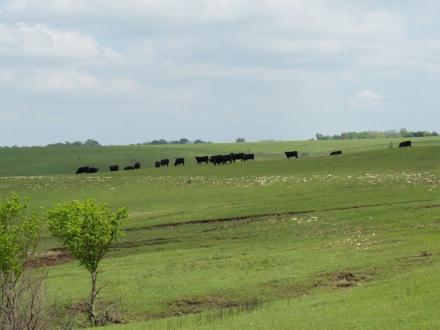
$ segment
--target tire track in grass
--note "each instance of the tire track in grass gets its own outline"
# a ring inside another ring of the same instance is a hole
[[[359,205],[335,208],[317,209],[298,211],[266,213],[256,215],[240,216],[211,219],[197,220],[192,220],[181,222],[175,222],[130,228],[122,229],[126,232],[133,232],[156,229],[198,224],[208,224],[238,221],[252,222],[265,220],[266,218],[273,217],[280,217],[296,215],[301,215],[322,212],[343,211],[359,209],[373,208],[378,207],[400,205],[425,202],[433,202],[437,200],[413,200],[409,201],[404,201],[389,203],[380,203]],[[428,205],[423,207],[429,207]]]

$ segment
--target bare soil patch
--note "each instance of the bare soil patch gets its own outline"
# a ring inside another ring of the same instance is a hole
[[[367,273],[359,273],[351,271],[342,271],[344,272],[326,273],[322,274],[317,282],[316,281],[315,287],[329,287],[339,289],[354,287],[368,281],[372,275]]]
[[[43,252],[45,253],[40,254],[34,258],[29,260],[26,264],[26,267],[31,268],[37,268],[54,266],[66,263],[72,261],[73,257],[69,254],[67,250],[62,248],[57,249],[53,249]]]
[[[146,319],[156,319],[168,317],[181,316],[199,313],[210,310],[225,311],[233,309],[236,310],[251,311],[257,308],[261,302],[253,299],[245,300],[235,300],[228,297],[212,295],[208,296],[181,299],[170,302],[166,304],[166,308],[163,312],[146,315]]]
[[[115,244],[111,245],[113,249],[117,249],[132,248],[146,246],[151,246],[164,245],[172,242],[176,242],[177,241],[173,240],[162,238],[157,238],[153,239],[141,240],[135,241],[131,241],[119,242]]]

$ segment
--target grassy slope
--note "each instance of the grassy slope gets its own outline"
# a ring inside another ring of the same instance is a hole
[[[352,327],[375,328],[432,328],[437,326],[438,267],[440,258],[438,235],[440,200],[438,193],[440,185],[440,147],[430,140],[416,142],[420,147],[404,150],[379,148],[374,140],[361,145],[353,143],[353,153],[334,158],[318,156],[313,158],[288,161],[271,159],[222,167],[147,169],[129,173],[103,174],[89,177],[61,176],[0,178],[0,198],[14,191],[28,195],[36,207],[47,207],[60,200],[84,197],[93,197],[116,206],[129,205],[131,218],[125,226],[126,236],[103,263],[102,281],[108,284],[102,296],[108,300],[124,298],[127,308],[126,320],[151,320],[125,328],[165,328],[290,328],[294,323],[303,328],[337,328]],[[87,292],[87,278],[84,271],[73,262],[50,268],[49,291],[68,300],[85,299]],[[257,215],[248,219],[219,222],[185,223],[190,220],[204,220],[248,215]],[[341,145],[313,144],[314,151],[337,148]],[[338,273],[353,273],[355,279],[347,282],[338,278]],[[55,247],[56,243],[46,235],[41,248]],[[236,312],[212,312],[227,307],[235,307]],[[205,312],[199,315],[177,318],[171,316]],[[151,227],[169,223],[182,223],[178,226]],[[260,216],[269,213],[281,213],[277,215]],[[415,314],[416,307],[423,311]]]
[[[0,149],[0,176],[71,174],[75,172],[78,167],[87,165],[99,167],[101,171],[108,172],[108,165],[117,164],[123,166],[130,165],[137,160],[145,167],[153,167],[154,161],[165,158],[187,157],[189,165],[194,165],[194,155],[209,155],[221,153],[240,152],[252,152],[256,154],[258,160],[279,160],[284,158],[283,151],[298,150],[310,157],[327,155],[331,151],[338,149],[347,153],[381,149],[387,149],[392,142],[395,147],[401,139],[367,139],[365,140],[321,141],[260,142],[256,143],[244,143],[197,145],[132,146],[98,147],[63,147],[41,148],[42,147]],[[412,138],[416,146],[439,145],[440,137]]]

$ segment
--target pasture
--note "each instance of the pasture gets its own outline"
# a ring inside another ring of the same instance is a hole
[[[414,148],[396,149],[398,140],[314,141],[168,146],[142,146],[87,148],[25,148],[0,150],[0,199],[14,192],[29,196],[31,208],[44,210],[58,202],[86,198],[108,203],[114,208],[128,206],[130,217],[124,227],[125,235],[103,262],[101,280],[105,285],[101,298],[104,303],[115,303],[120,310],[118,320],[128,324],[110,326],[111,329],[208,329],[377,328],[439,328],[440,290],[440,138],[421,138],[413,140]],[[50,299],[73,307],[86,299],[88,279],[83,269],[67,256],[58,255],[57,244],[45,230],[38,250],[44,258],[52,257],[47,288]],[[210,155],[224,152],[254,152],[257,161],[223,166],[197,166],[192,158],[196,155]],[[165,158],[186,157],[185,167],[154,168],[154,160]],[[109,172],[107,165],[127,165],[136,161],[143,165],[139,171]],[[106,168],[97,174],[74,175],[75,168],[85,165]],[[287,160],[282,152],[298,149],[305,157]],[[329,157],[328,152],[343,149],[344,155]]]

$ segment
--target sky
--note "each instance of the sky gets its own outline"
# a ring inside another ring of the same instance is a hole
[[[0,0],[0,145],[43,145],[54,142],[95,139],[104,144],[129,144],[159,139],[198,138],[215,142],[232,141],[239,136],[251,140],[289,140],[313,138],[315,133],[334,134],[346,131],[399,129],[404,127],[413,130],[440,130],[440,34],[440,1],[421,0],[138,0]]]

